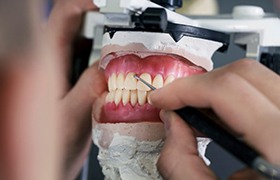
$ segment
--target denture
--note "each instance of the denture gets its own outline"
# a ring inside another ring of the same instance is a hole
[[[105,100],[104,113],[100,120],[104,123],[117,123],[124,122],[128,123],[143,122],[160,122],[158,115],[159,110],[149,104],[147,97],[151,90],[151,89],[133,77],[136,74],[157,88],[161,88],[178,78],[206,72],[203,68],[196,66],[187,60],[179,56],[165,54],[159,54],[155,53],[152,55],[146,55],[143,59],[137,55],[129,52],[128,54],[114,58],[113,55],[110,62],[105,69],[105,75],[107,79],[109,92]]]
[[[159,110],[151,105],[148,100],[148,96],[151,90],[133,77],[136,74],[157,88],[161,88],[178,78],[190,76],[206,72],[212,69],[212,64],[211,57],[214,51],[221,46],[215,42],[189,37],[183,38],[179,42],[175,42],[171,37],[163,33],[131,32],[116,32],[113,37],[105,33],[103,39],[103,48],[101,54],[101,59],[100,66],[104,71],[108,85],[108,93],[101,103],[94,107],[100,107],[100,110],[94,110],[93,117],[93,141],[99,148],[99,153],[98,158],[106,179],[161,179],[156,167],[156,163],[164,143],[164,128],[162,123],[159,118]],[[198,138],[198,152],[205,161],[208,162],[204,155],[206,147],[210,140],[206,138]]]

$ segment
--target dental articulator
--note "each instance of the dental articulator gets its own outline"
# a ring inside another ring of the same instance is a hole
[[[103,59],[99,67],[104,68],[109,64],[108,55],[119,56],[122,54],[122,49],[130,50],[127,44],[134,44],[140,49],[146,49],[152,52],[163,53],[167,52],[173,54],[183,56],[191,61],[198,66],[202,66],[208,71],[213,69],[211,58],[215,51],[225,52],[229,46],[231,34],[234,43],[245,49],[247,58],[252,58],[266,66],[276,73],[280,74],[280,36],[277,36],[280,28],[280,22],[279,18],[271,14],[265,14],[262,8],[254,6],[238,6],[234,8],[232,14],[205,17],[195,17],[192,19],[175,12],[176,9],[182,6],[182,1],[178,0],[93,0],[95,5],[99,7],[99,12],[87,12],[82,33],[84,37],[90,39],[94,39],[90,59],[92,64],[97,59]],[[272,165],[260,157],[258,153],[243,142],[238,140],[232,135],[214,123],[204,114],[192,107],[188,107],[174,111],[189,124],[212,139],[239,159],[249,166],[268,177],[276,179],[280,179],[280,168]],[[155,87],[138,76],[133,77],[142,82],[148,86],[151,90],[155,90]],[[119,51],[116,55],[115,51]]]

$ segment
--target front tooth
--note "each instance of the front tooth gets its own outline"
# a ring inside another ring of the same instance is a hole
[[[122,101],[123,105],[125,105],[129,102],[130,96],[130,91],[128,90],[123,90],[122,95]]]
[[[112,91],[108,93],[105,100],[106,103],[111,102],[113,102],[114,101],[115,91]]]
[[[151,89],[143,83],[144,82],[138,81],[137,85],[137,89],[141,91],[148,91]],[[151,76],[151,75],[147,73],[142,73],[144,74],[141,74],[140,78],[141,78],[147,82],[147,83],[151,84],[152,81]]]
[[[148,91],[147,94],[147,101],[150,105],[152,103],[149,101],[149,97],[152,92],[153,91]]]
[[[117,78],[115,73],[114,73],[109,77],[108,82],[108,87],[109,91],[111,91],[116,90],[117,86]]]
[[[138,101],[139,105],[144,105],[146,102],[147,95],[147,91],[143,91],[139,90],[137,92],[138,97]]]
[[[162,76],[158,74],[158,76],[157,74],[153,80],[153,83],[152,83],[154,87],[158,89],[159,88],[163,87],[163,77]]]
[[[170,83],[174,81],[175,79],[176,78],[172,75],[169,75],[166,79],[164,83],[164,87],[165,86]]]
[[[119,73],[117,77],[117,81],[116,79],[117,84],[117,88],[119,89],[123,89],[124,87],[124,74],[123,73]]]
[[[134,78],[135,73],[128,73],[126,76],[124,83],[124,88],[127,89],[132,90],[136,90],[137,88],[137,79]]]
[[[122,98],[122,90],[121,89],[117,89],[115,95],[114,100],[114,102],[117,106],[119,104]]]
[[[135,106],[137,102],[137,90],[132,90],[130,93],[130,102],[132,106]]]

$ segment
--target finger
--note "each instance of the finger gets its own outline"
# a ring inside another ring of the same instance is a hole
[[[0,124],[0,148],[0,160],[0,179],[39,179],[41,180],[56,179],[60,168],[61,147],[60,131],[58,131],[56,117],[49,111],[50,107],[53,103],[50,99],[51,96],[47,82],[48,78],[47,74],[41,70],[39,72],[37,67],[33,62],[35,61],[23,61],[22,64],[19,62],[12,61],[1,67],[1,81],[2,79],[0,94],[1,100],[0,107],[0,115],[1,119]],[[22,54],[16,58],[19,59],[26,59],[26,57]]]
[[[280,84],[280,76],[275,73],[261,64],[257,61],[255,60],[251,60],[245,59],[233,63],[217,71],[217,75],[226,73],[227,72],[232,72],[237,74],[243,78],[255,87],[262,93],[272,102],[278,106],[280,109],[280,97],[278,94],[280,91],[280,86],[276,86],[275,84]]]
[[[104,74],[99,68],[98,70],[98,63],[100,62],[97,62],[94,64],[84,72],[79,80],[75,86],[62,100],[68,103],[69,102],[68,106],[73,108],[69,109],[78,110],[76,109],[83,111],[81,112],[74,112],[78,115],[76,116],[81,116],[85,114],[84,111],[88,112],[88,109],[91,109],[93,103],[96,99],[98,97],[106,90],[107,86]]]
[[[67,127],[66,131],[67,147],[73,147],[73,149],[69,149],[67,153],[70,158],[66,163],[67,164],[77,165],[74,167],[69,167],[68,172],[78,172],[79,168],[76,167],[81,167],[82,163],[86,156],[89,149],[90,140],[91,134],[91,109],[92,105],[97,98],[105,91],[106,87],[105,79],[104,75],[98,68],[98,63],[95,63],[94,65],[85,71],[76,85],[63,99],[60,103],[63,108],[62,119],[65,119],[63,126]],[[78,133],[72,133],[74,132],[80,132]],[[78,163],[80,166],[77,166]]]
[[[103,93],[94,103],[92,109],[92,119],[93,121],[91,122],[100,122],[101,118],[104,114],[103,108],[104,108],[106,96],[107,96],[108,92],[107,91]],[[93,125],[94,127],[94,124]]]
[[[157,164],[158,169],[164,180],[165,179],[175,180],[186,179],[216,179],[215,175],[209,169],[198,155],[197,147],[197,143],[193,132],[175,113],[171,112],[161,112],[161,117],[164,121],[166,132],[166,138],[164,146]]]
[[[69,119],[65,118],[68,124],[67,123],[68,128],[70,127],[75,128],[77,132],[89,132],[90,128],[91,128],[90,124],[91,120],[91,109],[92,105],[97,98],[106,90],[106,86],[104,74],[98,69],[98,63],[95,63],[94,65],[85,71],[76,85],[64,98],[62,101],[66,110],[67,110],[66,115]],[[76,122],[76,119],[82,119],[83,121]],[[74,120],[72,121],[68,119]]]
[[[72,43],[75,38],[78,34],[83,19],[83,15],[87,10],[97,9],[91,0],[61,0],[56,3],[54,8],[49,18],[47,29],[47,39],[46,37],[47,44],[47,48],[52,55],[51,61],[52,65],[51,67],[56,69],[57,76],[55,77],[60,77],[59,81],[63,86],[63,93],[69,88],[70,64]]]
[[[91,0],[60,0],[55,4],[54,9],[53,9],[49,18],[47,32],[51,34],[52,36],[51,40],[55,41],[56,45],[60,47],[61,48],[66,46],[69,47],[71,46],[71,43],[77,34],[78,30],[79,30],[83,17],[82,15],[87,11],[92,10],[96,10],[97,8],[93,3]]]
[[[247,168],[245,169],[243,169],[234,173],[234,174],[229,177],[229,180],[243,180],[241,179],[247,180],[251,179],[258,180],[264,180],[268,179],[262,176],[257,172],[251,169]]]
[[[231,129],[239,134],[246,141],[258,150],[268,156],[268,159],[275,161],[271,155],[277,153],[276,151],[280,145],[276,138],[272,138],[278,136],[278,128],[280,125],[279,116],[280,116],[278,108],[272,103],[256,89],[246,81],[236,74],[228,73],[217,78],[207,74],[194,76],[177,80],[164,88],[157,91],[150,95],[150,102],[158,107],[166,109],[176,109],[186,105],[200,107],[211,107],[219,116],[224,123],[228,125]],[[263,131],[264,126],[271,131]],[[261,132],[263,133],[259,136],[255,136]]]

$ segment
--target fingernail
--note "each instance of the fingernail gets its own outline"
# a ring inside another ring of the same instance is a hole
[[[152,105],[153,104],[152,100],[152,96],[154,96],[154,94],[160,91],[160,89],[156,89],[158,90],[150,91],[147,97],[147,99],[148,103]]]
[[[162,110],[160,113],[160,117],[164,124],[164,126],[167,134],[169,132],[170,128],[170,122],[171,112],[170,111],[166,111]]]

